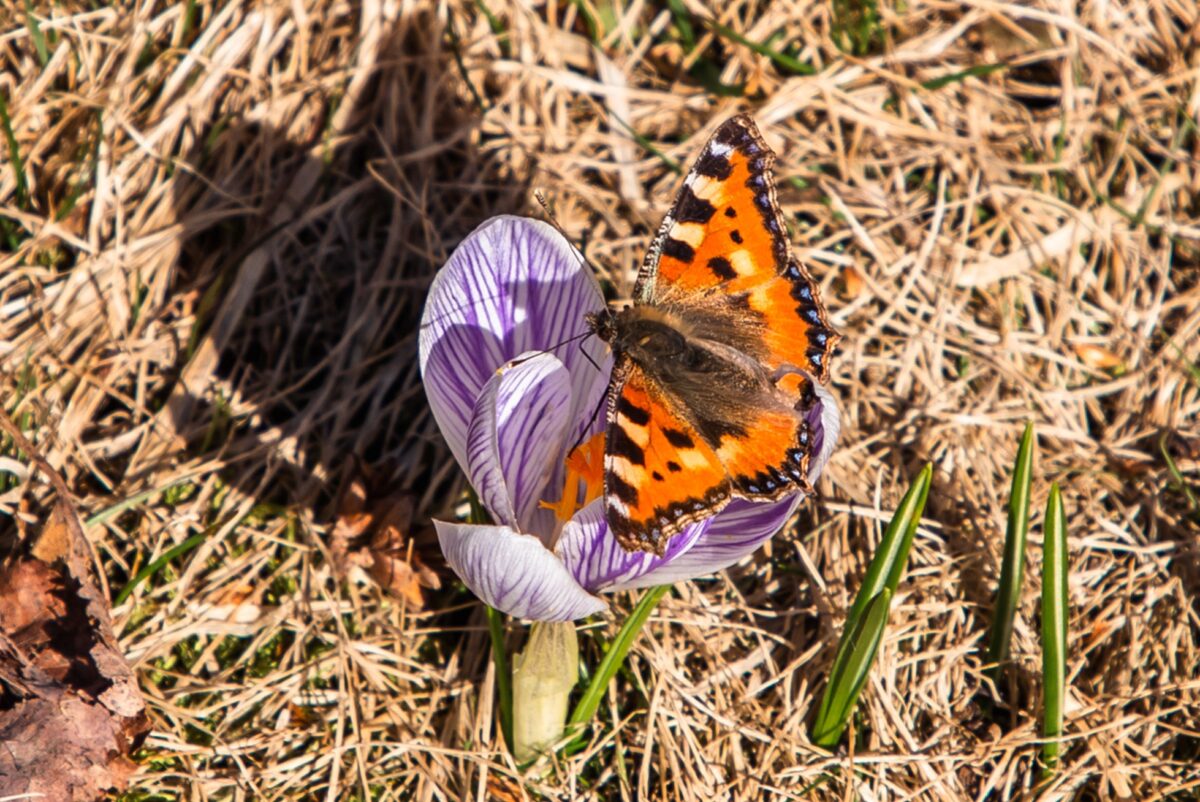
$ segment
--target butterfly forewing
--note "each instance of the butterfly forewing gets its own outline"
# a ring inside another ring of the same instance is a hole
[[[652,304],[663,292],[707,294],[716,291],[734,300],[749,292],[749,306],[766,321],[771,368],[790,365],[810,371],[823,382],[828,379],[828,360],[839,338],[829,324],[818,290],[806,267],[792,255],[784,221],[777,202],[773,170],[775,157],[748,116],[732,117],[717,130],[705,146],[681,188],[672,209],[663,222],[641,270],[634,294],[636,302]]]

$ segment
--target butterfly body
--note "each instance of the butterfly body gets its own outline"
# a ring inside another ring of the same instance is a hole
[[[605,507],[609,527],[625,549],[664,553],[670,537],[690,524],[716,513],[734,497],[765,502],[800,491],[812,492],[807,469],[816,443],[810,412],[817,402],[813,381],[828,381],[828,359],[838,338],[829,325],[816,287],[805,268],[792,257],[776,202],[770,168],[774,158],[748,117],[738,116],[723,124],[705,147],[666,218],[640,272],[631,307],[590,317],[589,326],[611,346],[616,358],[609,393],[605,451]]]

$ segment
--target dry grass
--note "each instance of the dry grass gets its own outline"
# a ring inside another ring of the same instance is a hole
[[[1053,479],[1064,485],[1070,528],[1069,744],[1053,798],[1195,799],[1200,788],[1200,525],[1162,450],[1194,488],[1200,480],[1200,259],[1199,17],[1191,0],[881,2],[884,35],[851,57],[833,45],[830,2],[687,1],[696,47],[688,53],[667,3],[331,2],[146,3],[111,9],[68,0],[31,11],[12,1],[0,13],[0,85],[23,170],[1,141],[0,322],[4,398],[98,521],[89,531],[114,597],[136,571],[186,545],[116,608],[116,622],[155,717],[136,799],[483,799],[498,776],[518,776],[494,727],[492,674],[480,606],[453,582],[411,613],[364,581],[338,582],[328,555],[333,500],[360,458],[417,498],[421,517],[450,514],[463,487],[425,407],[415,364],[415,327],[429,280],[458,240],[491,214],[532,211],[531,190],[540,187],[594,262],[626,281],[678,182],[664,160],[630,136],[626,124],[667,157],[685,164],[720,119],[750,109],[778,153],[793,241],[821,278],[845,347],[833,370],[845,420],[843,443],[795,531],[719,578],[682,586],[660,606],[609,701],[594,746],[528,786],[554,799],[761,799],[807,798],[998,799],[1031,795],[1039,697],[1037,623],[1039,539],[1035,528],[1006,710],[992,724],[980,711],[981,654],[999,565],[1009,470],[1024,420],[1038,422],[1035,505]],[[930,504],[856,726],[854,760],[815,749],[806,733],[845,612],[891,507],[925,460],[937,466]],[[700,22],[709,13],[750,40],[789,51],[817,73],[797,75]],[[10,515],[22,496],[45,497],[41,484],[0,496]],[[714,75],[745,97],[714,95]]]

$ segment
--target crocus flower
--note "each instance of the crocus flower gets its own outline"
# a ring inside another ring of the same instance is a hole
[[[506,215],[486,221],[460,244],[431,286],[420,330],[420,366],[430,407],[445,439],[494,523],[435,522],[442,550],[450,566],[479,598],[509,615],[543,621],[569,621],[603,611],[607,606],[600,593],[670,583],[712,573],[749,555],[783,526],[803,494],[772,503],[731,502],[722,512],[687,528],[671,540],[663,555],[625,552],[608,530],[602,507],[603,404],[613,361],[605,343],[587,333],[585,315],[605,308],[601,291],[579,253],[548,223]],[[815,482],[836,442],[839,422],[835,401],[822,386],[815,386],[821,402],[809,413],[814,442],[809,479]]]

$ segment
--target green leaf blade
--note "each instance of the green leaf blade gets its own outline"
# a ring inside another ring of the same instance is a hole
[[[1054,482],[1050,491],[1044,520],[1042,615],[1043,685],[1044,690],[1043,711],[1043,737],[1047,739],[1042,748],[1043,765],[1048,775],[1057,769],[1061,748],[1059,740],[1063,733],[1068,610],[1067,555],[1065,512],[1058,485]]]
[[[863,615],[868,604],[886,587],[894,594],[898,586],[930,490],[932,475],[932,465],[926,465],[900,502],[884,534],[877,551],[865,575],[863,584],[848,615],[848,627],[852,626]]]
[[[813,742],[825,748],[831,748],[836,745],[846,727],[863,689],[882,640],[892,597],[892,591],[885,587],[868,605],[854,632],[842,641],[848,645],[844,651],[839,643],[839,653],[831,672],[830,681],[813,728]]]
[[[705,19],[705,24],[720,36],[748,48],[755,53],[766,57],[785,73],[795,75],[812,75],[816,73],[815,67],[796,58],[762,43],[751,40],[729,27],[720,23],[713,19]]]
[[[1031,422],[1026,425],[1020,444],[1014,466],[1003,558],[996,602],[989,637],[987,661],[991,666],[988,673],[993,682],[998,684],[1004,664],[1008,661],[1015,615],[1022,587],[1029,520],[1031,474],[1035,443],[1034,428]]]
[[[501,612],[485,604],[493,658],[496,674],[496,685],[502,734],[509,751],[513,751],[513,693],[511,669],[505,646],[505,632],[504,617]]]
[[[893,597],[903,574],[914,537],[929,494],[932,478],[932,465],[927,464],[901,500],[886,530],[849,613],[832,665],[828,682],[811,732],[814,743],[829,749],[840,739],[863,687],[870,667],[874,660]]]
[[[593,718],[612,678],[616,675],[646,621],[663,596],[670,590],[670,585],[654,586],[642,596],[610,645],[601,661],[595,670],[587,687],[568,720],[568,726],[585,724]]]

